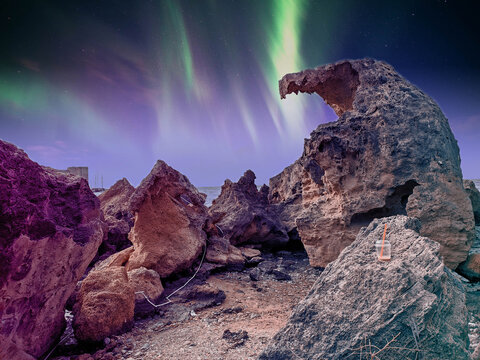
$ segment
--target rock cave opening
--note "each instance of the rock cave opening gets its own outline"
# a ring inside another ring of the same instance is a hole
[[[397,186],[393,188],[391,194],[386,197],[384,206],[380,208],[376,208],[363,212],[354,214],[351,218],[350,223],[353,226],[367,226],[373,219],[387,217],[397,215],[407,215],[406,208],[409,196],[412,194],[415,187],[421,185],[416,181],[412,179],[407,181],[402,185]]]

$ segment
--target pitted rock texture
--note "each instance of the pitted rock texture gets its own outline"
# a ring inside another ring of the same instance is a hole
[[[175,273],[189,269],[201,253],[206,243],[206,235],[203,229],[207,219],[207,210],[204,204],[206,195],[200,193],[189,181],[187,177],[170,167],[164,162],[159,160],[150,173],[142,182],[132,195],[130,199],[130,209],[135,213],[135,220],[134,225],[130,232],[129,237],[134,246],[134,250],[130,255],[126,266],[128,271],[142,267],[154,270],[163,278]]]
[[[278,246],[288,242],[288,236],[285,227],[279,219],[276,213],[269,209],[268,198],[268,188],[264,185],[259,191],[255,184],[255,175],[251,170],[247,170],[236,184],[227,179],[222,187],[220,196],[213,201],[212,205],[209,209],[209,213],[212,223],[219,228],[220,233],[233,245],[248,244],[260,244],[270,246]]]
[[[302,176],[305,171],[300,161],[298,159],[296,162],[283,170],[283,172],[270,179],[269,186],[270,189],[268,198],[271,208],[275,210],[281,220],[285,225],[288,232],[291,232],[296,229],[295,219],[302,210]]]
[[[229,240],[222,237],[216,236],[210,236],[207,241],[207,245],[206,260],[211,263],[223,265],[243,265],[245,262],[245,258],[242,254],[242,251],[238,248],[230,244]]]
[[[474,214],[475,222],[476,225],[480,225],[480,193],[475,184],[472,180],[464,180],[463,184],[466,191],[471,201]]]
[[[155,311],[155,307],[150,303],[157,304],[164,290],[159,274],[153,270],[142,267],[132,270],[127,273],[129,282],[135,292],[135,316],[145,316],[150,314]]]
[[[125,267],[121,266],[111,266],[100,270],[92,270],[82,282],[82,283],[73,312],[74,316],[73,325],[75,336],[79,341],[88,342],[99,342],[109,336],[119,334],[131,328],[133,321],[135,302],[135,295],[133,286],[129,283]]]
[[[0,140],[0,355],[0,359],[24,359],[40,357],[55,343],[61,334],[65,325],[64,312],[65,304],[88,265],[95,255],[103,237],[99,201],[90,189],[86,180],[72,175],[62,174],[52,169],[41,166],[30,160],[24,152],[12,144]]]
[[[115,183],[113,186],[99,196],[101,207],[108,230],[105,235],[97,255],[98,260],[103,260],[112,254],[122,250],[132,245],[128,237],[129,231],[133,226],[134,220],[132,211],[128,208],[131,196],[136,189],[129,183],[127,179],[123,178]]]
[[[363,346],[368,343],[378,347],[375,351],[383,348],[391,339],[396,338],[378,357],[382,359],[469,359],[467,330],[468,322],[468,313],[465,303],[465,290],[462,284],[442,262],[439,256],[440,244],[418,234],[421,225],[418,220],[399,215],[375,220],[366,228],[362,228],[353,243],[343,251],[337,259],[326,267],[306,297],[295,309],[287,324],[274,338],[259,359],[359,359],[361,350],[365,354],[369,350]],[[388,227],[387,238],[391,242],[392,254],[391,262],[378,262],[374,243],[382,238],[385,223]],[[422,350],[417,352],[411,349]]]
[[[476,226],[476,237],[467,257],[467,259],[458,266],[456,270],[459,274],[473,282],[477,282],[480,281],[480,226]]]
[[[371,59],[344,61],[284,76],[279,83],[281,98],[292,92],[318,93],[339,115],[338,121],[320,125],[305,142],[303,155],[293,166],[271,180],[270,199],[284,215],[292,214],[291,222],[294,218],[300,236],[313,266],[323,267],[336,258],[342,250],[353,241],[360,228],[375,218],[401,214],[419,218],[422,224],[421,234],[440,243],[445,264],[452,269],[465,259],[474,237],[474,224],[471,203],[463,188],[458,147],[447,120],[433,100],[402,77],[389,64]],[[301,192],[302,211],[296,213],[292,205],[299,202]],[[290,193],[284,188],[286,184],[295,191]]]

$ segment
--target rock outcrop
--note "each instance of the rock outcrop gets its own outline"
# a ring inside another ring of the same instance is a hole
[[[109,336],[121,333],[129,329],[133,324],[135,301],[134,289],[128,280],[126,269],[122,266],[112,266],[99,270],[92,270],[82,282],[82,283],[73,312],[74,314],[73,326],[76,338],[80,341],[89,342],[99,342]]]
[[[259,191],[255,184],[255,174],[249,169],[239,180],[236,184],[227,179],[222,187],[221,193],[218,198],[213,201],[212,205],[209,209],[209,213],[212,223],[219,228],[221,235],[233,245],[247,244],[260,244],[270,246],[277,246],[282,245],[288,242],[288,236],[286,232],[285,227],[281,222],[275,212],[270,210],[268,203],[268,188],[264,185]]]
[[[128,208],[131,196],[136,189],[129,183],[127,179],[123,178],[115,183],[114,185],[99,196],[102,211],[104,216],[104,220],[108,228],[98,252],[97,260],[102,260],[113,254],[126,248],[132,245],[128,237],[129,231],[133,226],[134,220],[132,211]]]
[[[459,274],[473,282],[477,282],[480,281],[480,226],[476,226],[476,237],[467,257],[467,259],[458,266],[456,270]]]
[[[61,334],[65,326],[64,311],[66,302],[88,265],[95,255],[103,237],[99,201],[90,189],[86,180],[72,175],[62,174],[52,169],[41,166],[30,160],[24,152],[11,144],[0,140],[0,355],[0,359],[30,359],[39,357],[53,345]]]
[[[475,223],[476,225],[480,225],[480,193],[475,184],[472,180],[465,180],[463,181],[464,187],[471,201],[474,214]]]
[[[222,237],[218,236],[212,236],[208,238],[207,252],[206,255],[206,260],[211,263],[222,265],[242,266],[245,262],[245,258],[242,254],[242,251],[238,248],[230,244],[228,240]]]
[[[333,108],[339,117],[338,121],[320,125],[305,142],[303,156],[293,165],[271,180],[270,199],[284,216],[291,216],[289,223],[294,219],[300,236],[313,266],[323,267],[336,258],[342,250],[352,242],[359,230],[373,219],[399,214],[419,218],[422,224],[421,234],[440,243],[445,264],[453,269],[465,259],[474,237],[474,224],[471,204],[463,188],[458,147],[447,120],[433,100],[398,74],[391,66],[383,62],[370,59],[344,61],[284,76],[279,83],[281,98],[292,92],[317,93]],[[301,192],[302,212],[295,211],[299,199]]]
[[[207,219],[207,210],[204,205],[205,197],[189,182],[188,178],[172,168],[162,161],[157,161],[156,165],[131,196],[130,208],[135,214],[134,226],[131,230],[129,237],[134,246],[134,250],[130,255],[126,266],[128,271],[142,267],[154,270],[163,278],[175,273],[189,269],[201,253],[206,243],[206,235],[203,228]]]
[[[304,171],[300,161],[298,159],[296,162],[283,170],[283,172],[270,179],[269,184],[270,189],[268,198],[271,208],[275,210],[283,224],[286,226],[286,230],[290,233],[296,230],[296,225],[295,221],[298,216],[303,210],[302,203],[302,178]]]
[[[164,290],[159,274],[153,270],[142,267],[132,270],[127,273],[129,282],[135,292],[135,316],[141,316],[149,314],[155,309],[150,303],[157,304]]]
[[[274,338],[259,359],[335,359],[358,358],[361,352],[369,353],[368,343],[376,346],[372,352],[382,349],[389,341],[394,340],[378,355],[383,359],[469,359],[467,328],[468,313],[465,303],[465,291],[463,286],[450,270],[444,266],[439,256],[440,244],[418,234],[421,225],[419,221],[405,216],[397,216],[374,220],[368,227],[361,230],[352,244],[343,251],[337,259],[326,267],[306,297],[295,309],[287,324]],[[387,237],[392,247],[392,259],[388,262],[378,261],[375,251],[375,242],[383,237],[384,223],[388,224]]]

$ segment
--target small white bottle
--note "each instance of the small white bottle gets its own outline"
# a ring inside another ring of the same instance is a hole
[[[391,243],[386,239],[384,240],[377,240],[375,245],[376,249],[376,253],[379,261],[390,261],[391,257]]]

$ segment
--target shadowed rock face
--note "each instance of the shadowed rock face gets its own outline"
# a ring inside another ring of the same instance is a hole
[[[471,201],[474,214],[475,222],[476,225],[480,225],[480,193],[478,189],[476,188],[475,183],[471,180],[464,180],[463,184],[466,191]]]
[[[312,265],[323,267],[336,258],[342,250],[353,241],[360,228],[375,218],[399,214],[417,217],[422,223],[421,234],[441,243],[440,251],[447,266],[454,268],[465,259],[474,237],[474,224],[471,204],[463,189],[458,146],[446,119],[435,102],[424,93],[403,78],[389,64],[370,59],[344,61],[284,76],[279,83],[281,98],[292,92],[318,93],[339,115],[338,121],[320,125],[305,142],[303,155],[296,163],[271,179],[269,198],[278,210],[287,225],[295,223]]]
[[[65,325],[64,310],[66,302],[100,245],[103,235],[101,222],[99,201],[90,189],[86,180],[72,175],[61,174],[52,169],[43,167],[30,160],[24,152],[11,144],[0,140],[0,355],[0,359],[26,359],[40,356],[52,346],[61,334]]]
[[[419,221],[405,216],[395,216],[373,221],[368,227],[361,230],[353,243],[343,251],[337,259],[326,267],[306,297],[295,309],[286,326],[278,333],[260,356],[260,360],[313,359],[358,359],[365,341],[381,349],[396,336],[395,341],[381,353],[381,359],[469,359],[467,330],[468,313],[466,308],[464,287],[439,258],[439,244],[418,234],[421,225]],[[378,262],[374,243],[382,237],[385,222],[388,226],[387,237],[392,247],[392,259],[388,262]],[[407,349],[421,349],[421,358],[417,352]]]
[[[279,220],[276,214],[269,209],[268,198],[268,187],[265,186],[258,190],[255,184],[255,175],[251,170],[247,170],[236,184],[227,179],[222,187],[221,193],[218,198],[213,201],[212,205],[209,209],[209,213],[212,223],[220,228],[222,234],[232,245],[236,245],[248,243],[253,244],[265,244],[271,246],[278,246],[284,244],[289,240],[283,224]]]
[[[129,183],[127,179],[123,178],[115,183],[113,186],[99,196],[101,209],[103,213],[105,222],[108,228],[98,252],[97,256],[98,260],[102,260],[114,253],[122,250],[132,245],[128,238],[128,234],[134,222],[132,211],[128,208],[131,196],[136,189]]]
[[[135,213],[135,223],[129,235],[134,247],[126,265],[128,271],[142,267],[155,270],[163,278],[180,271],[189,269],[202,250],[206,243],[206,235],[203,228],[207,218],[207,210],[204,204],[205,198],[189,181],[187,177],[170,167],[164,161],[157,161],[156,165],[131,196],[130,201],[130,209]]]

